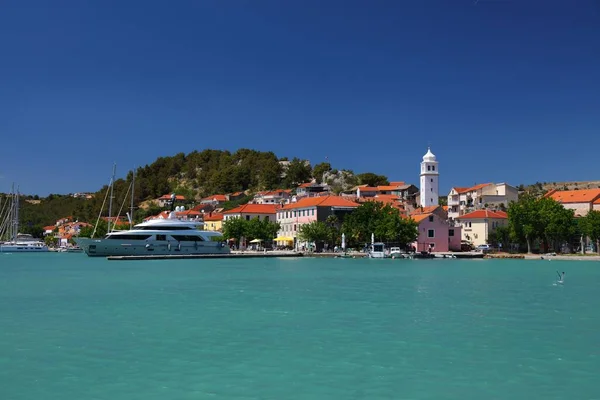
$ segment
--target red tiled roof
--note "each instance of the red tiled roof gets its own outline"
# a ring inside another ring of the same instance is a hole
[[[50,226],[47,226],[43,227],[43,230],[46,231],[52,231],[57,227],[54,225]]]
[[[390,182],[390,186],[396,186],[394,187],[403,186],[406,184],[404,181],[392,181],[394,182]]]
[[[170,200],[172,195],[170,194],[166,194],[162,196],[157,200]],[[176,195],[176,200],[185,200],[185,196],[181,195]]]
[[[227,196],[222,194],[217,194],[215,195],[209,196],[202,199],[203,201],[206,200],[215,200],[219,202],[224,202],[228,201]]]
[[[476,191],[485,187],[491,185],[491,183],[483,183],[485,184],[480,184],[470,187],[467,188],[463,187],[454,187],[453,189],[459,194],[475,191]]]
[[[298,186],[298,188],[305,188],[310,187],[314,184],[312,183],[308,182],[310,183],[304,183]]]
[[[427,215],[432,213],[440,207],[439,205],[432,205],[434,206],[420,207],[416,208],[411,214],[411,216],[422,215]]]
[[[415,221],[415,222],[420,223],[431,215],[431,213],[429,213],[425,214],[412,215],[409,217]]]
[[[288,204],[283,207],[283,209],[292,209],[312,207],[358,207],[360,204],[347,200],[342,197],[338,196],[328,195],[330,196],[308,197],[303,198],[295,203]]]
[[[381,185],[383,186],[378,186],[375,188],[379,191],[388,191],[397,190],[398,188],[398,186],[392,185]]]
[[[222,213],[213,213],[204,216],[204,221],[218,221],[223,220],[223,216],[224,217]]]
[[[477,210],[470,213],[457,217],[457,219],[507,219],[508,217],[507,213],[502,211],[481,210]]]
[[[360,189],[361,192],[375,192],[379,189],[376,187],[372,187],[365,185],[360,185],[362,186],[358,186],[357,189]]]
[[[248,214],[275,214],[279,206],[274,204],[246,204],[224,212],[223,214],[243,214],[241,213]]]
[[[586,189],[584,190],[579,190],[559,191],[551,192],[547,196],[561,203],[591,203],[600,204],[595,201],[600,200],[600,189]]]

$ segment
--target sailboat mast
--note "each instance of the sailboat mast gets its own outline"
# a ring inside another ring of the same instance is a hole
[[[13,191],[14,195],[13,208],[14,206],[13,215],[14,218],[13,223],[13,234],[12,238],[13,242],[16,242],[18,233],[19,219],[19,190],[14,191],[14,184],[13,187]]]
[[[111,233],[111,223],[112,211],[112,207],[114,188],[114,183],[116,171],[116,163],[114,163],[113,168],[113,172],[111,180],[110,189],[109,209],[108,214],[108,220],[107,233]]]
[[[134,197],[135,179],[135,175],[136,171],[135,167],[134,167],[132,175],[131,192],[131,196],[130,215],[130,219],[129,217],[130,223],[130,229],[134,228],[133,227],[133,223],[134,205]]]

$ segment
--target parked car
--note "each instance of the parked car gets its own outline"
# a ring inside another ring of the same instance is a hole
[[[489,251],[491,250],[491,246],[488,244],[483,244],[476,247],[476,250],[484,252]]]

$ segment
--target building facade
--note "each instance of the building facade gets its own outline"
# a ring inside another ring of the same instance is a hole
[[[547,193],[544,197],[549,197],[562,204],[565,208],[574,210],[575,216],[585,216],[592,210],[596,210],[600,211],[600,189],[584,189],[580,190],[571,190],[563,191],[553,190]]]
[[[297,249],[300,244],[298,237],[298,232],[301,226],[316,221],[320,221],[325,222],[330,215],[336,215],[341,220],[345,214],[352,211],[359,206],[359,204],[338,196],[321,196],[317,197],[305,197],[294,203],[287,204],[277,211],[277,221],[281,226],[278,236],[281,237],[289,238]]]
[[[259,220],[276,221],[276,216],[277,210],[280,206],[273,204],[246,204],[227,211],[223,212],[223,220],[226,221],[233,218],[241,218],[247,220],[254,218],[258,218]]]
[[[449,218],[454,219],[466,214],[477,210],[492,209],[501,210],[507,208],[510,203],[514,201],[518,201],[518,190],[514,187],[505,183],[486,183],[476,185],[472,187],[453,187],[448,196],[448,212]]]
[[[441,206],[428,206],[418,211],[410,217],[418,224],[418,236],[416,241],[413,246],[417,252],[438,252],[461,251],[461,226],[453,226],[448,222],[445,212]]]
[[[471,243],[475,246],[483,245],[488,243],[490,233],[494,232],[499,226],[508,226],[508,216],[506,212],[501,211],[477,210],[458,217],[457,219],[462,227],[462,239]]]

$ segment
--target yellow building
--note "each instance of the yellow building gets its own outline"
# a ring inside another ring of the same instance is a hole
[[[208,214],[205,214],[204,219],[204,225],[203,229],[209,231],[215,231],[222,232],[223,214],[219,213],[212,213]]]
[[[501,211],[478,210],[458,217],[457,219],[462,227],[462,239],[470,242],[475,246],[483,245],[488,243],[489,234],[494,231],[499,226],[508,226],[508,217],[506,213]]]

